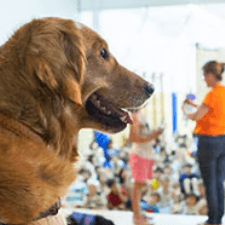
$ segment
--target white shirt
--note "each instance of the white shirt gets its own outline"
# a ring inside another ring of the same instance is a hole
[[[144,143],[132,143],[132,147],[129,153],[131,154],[135,154],[143,158],[150,159],[154,159],[153,142],[151,141]],[[143,135],[149,136],[150,134],[150,130],[146,127],[147,121],[144,115],[142,114],[138,114],[139,122],[145,126],[145,128],[142,132],[142,136]],[[139,132],[140,134],[140,131]]]

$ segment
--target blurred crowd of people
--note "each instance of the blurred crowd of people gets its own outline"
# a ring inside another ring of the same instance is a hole
[[[205,190],[198,167],[197,161],[195,157],[196,151],[194,139],[193,140],[184,135],[174,134],[174,144],[172,149],[167,149],[162,137],[154,141],[154,171],[152,179],[147,182],[143,191],[140,206],[143,211],[158,213],[189,214],[196,214],[207,215],[207,204],[205,194]],[[70,208],[104,209],[117,210],[132,210],[131,194],[133,181],[129,164],[129,152],[131,145],[128,140],[120,149],[114,149],[112,139],[108,143],[107,153],[109,158],[109,163],[105,167],[105,156],[103,150],[94,139],[90,145],[85,159],[78,171],[77,178],[71,186],[67,196],[63,200],[63,206]]]

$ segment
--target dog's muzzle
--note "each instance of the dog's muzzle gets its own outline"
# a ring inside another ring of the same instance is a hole
[[[144,86],[145,94],[148,96],[146,97],[150,97],[153,93],[155,89],[154,89],[153,85],[148,85]]]

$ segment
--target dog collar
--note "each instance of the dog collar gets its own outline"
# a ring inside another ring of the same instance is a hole
[[[20,121],[15,120],[13,117],[6,115],[0,112],[0,122],[1,126],[10,131],[14,133],[19,136],[23,136],[23,137],[31,140],[37,142],[43,142],[42,138],[34,131],[30,128],[24,124]]]
[[[60,198],[51,208],[44,212],[41,212],[38,218],[34,219],[36,220],[34,221],[45,218],[49,216],[53,216],[58,214],[58,212],[61,207],[61,203]],[[4,224],[0,222],[0,225],[12,225],[10,224]]]
[[[44,212],[41,212],[39,216],[36,220],[37,220],[48,217],[48,216],[52,216],[57,215],[59,210],[61,207],[61,203],[60,198],[51,208]]]

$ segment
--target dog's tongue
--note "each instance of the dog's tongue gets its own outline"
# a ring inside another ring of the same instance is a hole
[[[127,112],[125,112],[125,115],[128,123],[133,124],[133,122],[131,118]]]

